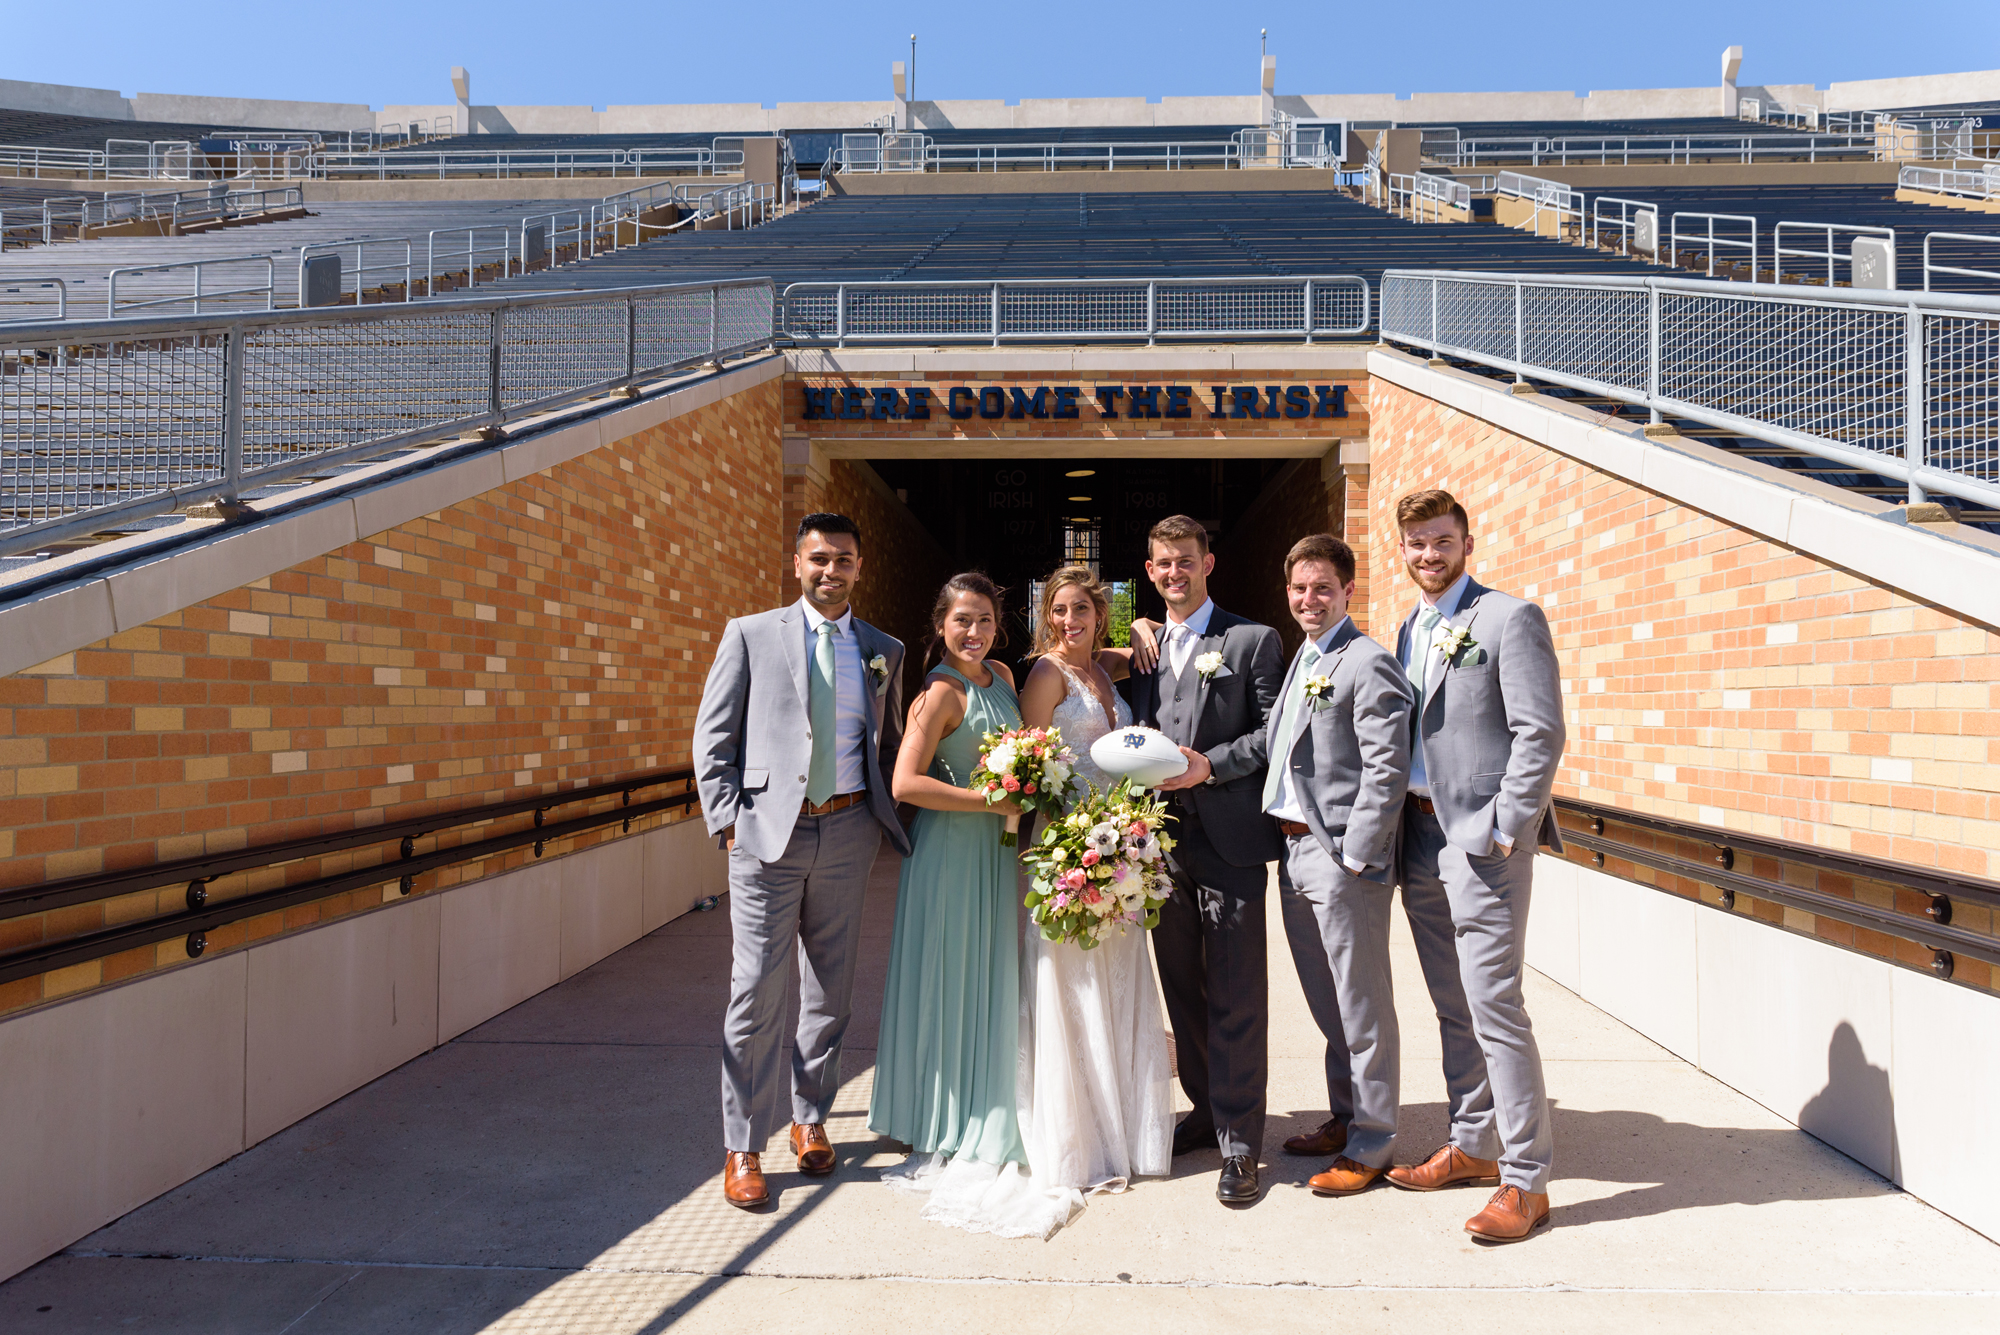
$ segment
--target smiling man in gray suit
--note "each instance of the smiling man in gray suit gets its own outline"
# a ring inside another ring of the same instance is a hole
[[[1288,609],[1305,634],[1269,723],[1269,768],[1262,803],[1286,840],[1286,855],[1279,865],[1280,906],[1291,952],[1311,1013],[1326,1039],[1325,1066],[1331,1119],[1315,1133],[1286,1142],[1288,1152],[1338,1155],[1309,1185],[1321,1196],[1349,1196],[1370,1187],[1392,1163],[1400,1100],[1400,1045],[1389,956],[1392,872],[1408,781],[1413,693],[1397,659],[1358,630],[1346,610],[1354,589],[1356,559],[1347,542],[1319,533],[1295,543],[1285,560]]]
[[[1418,694],[1408,806],[1400,850],[1403,899],[1440,1025],[1451,1124],[1449,1141],[1424,1163],[1390,1170],[1389,1182],[1412,1191],[1498,1180],[1500,1188],[1464,1228],[1477,1239],[1495,1243],[1520,1241],[1548,1223],[1552,1136],[1541,1062],[1522,994],[1525,942],[1536,844],[1562,849],[1550,799],[1565,740],[1558,660],[1542,608],[1483,586],[1465,572],[1474,544],[1466,511],[1448,492],[1427,489],[1405,496],[1396,506],[1402,558],[1421,596],[1399,631],[1396,653]]]
[[[853,616],[849,600],[861,573],[860,529],[845,515],[806,515],[796,534],[794,564],[803,595],[793,604],[726,623],[694,723],[694,762],[706,827],[728,845],[733,961],[723,1049],[724,1191],[729,1204],[751,1209],[769,1201],[759,1154],[775,1130],[782,1098],[781,1037],[788,960],[797,953],[799,1020],[791,1066],[791,1147],[801,1173],[828,1175],[837,1163],[823,1126],[838,1088],[841,1046],[849,1018],[864,893],[884,832],[904,856],[910,847],[887,782],[900,744],[902,643]]]

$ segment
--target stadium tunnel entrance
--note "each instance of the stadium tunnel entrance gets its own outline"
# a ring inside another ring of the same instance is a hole
[[[1281,628],[1288,626],[1278,570],[1288,543],[1304,532],[1358,530],[1348,540],[1365,550],[1367,395],[1361,348],[1003,351],[989,353],[800,351],[788,357],[784,426],[788,523],[818,508],[851,512],[863,525],[871,564],[856,602],[862,613],[913,646],[924,641],[931,593],[956,570],[982,569],[1008,589],[1006,660],[1017,663],[1032,642],[1032,613],[1043,577],[1070,560],[1091,564],[1113,589],[1114,644],[1134,616],[1160,616],[1163,609],[1142,568],[1150,526],[1169,513],[1191,514],[1207,526],[1218,562],[1210,586],[1218,603]]]

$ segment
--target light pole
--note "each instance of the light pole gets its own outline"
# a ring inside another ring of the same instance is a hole
[[[915,84],[917,35],[913,32],[910,36],[911,50],[909,86],[909,98],[912,108],[912,119],[914,122],[914,110],[916,85]]]

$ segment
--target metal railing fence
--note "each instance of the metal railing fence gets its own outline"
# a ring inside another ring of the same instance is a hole
[[[1008,341],[1116,341],[1300,339],[1360,335],[1371,327],[1371,298],[1366,280],[1352,274],[1290,277],[1068,280],[813,282],[788,284],[782,295],[780,328],[789,339],[801,344],[987,342],[996,346]]]
[[[1389,178],[1389,210],[1414,222],[1444,223],[1470,221],[1473,190],[1471,185],[1449,177],[1419,173],[1414,175],[1392,174]],[[1448,215],[1447,210],[1458,210],[1463,216]]]
[[[1993,163],[1976,170],[1942,169],[1906,164],[1899,168],[1898,188],[1933,193],[1950,194],[1978,200],[2000,199],[2000,163]]]
[[[773,337],[774,285],[763,278],[620,289],[193,317],[8,325],[0,385],[0,555],[15,554],[208,500],[238,498],[255,488],[508,423],[682,368],[767,346]]]
[[[1830,288],[1836,284],[1838,262],[1847,261],[1851,266],[1851,286],[1895,288],[1895,230],[1889,227],[1780,220],[1772,226],[1771,249],[1774,282],[1784,282],[1784,259],[1789,258],[1825,261],[1824,284]],[[1844,255],[1836,248],[1836,234],[1849,237],[1850,245],[1864,238],[1880,241],[1886,246],[1887,274],[1873,276],[1887,281],[1862,282],[1865,257],[1852,249]],[[1786,230],[1813,234],[1824,238],[1824,247],[1812,249],[1785,245]]]
[[[692,146],[558,150],[524,150],[406,149],[383,152],[322,152],[312,155],[309,166],[311,175],[325,179],[448,179],[466,177],[505,179],[567,178],[582,175],[634,176],[678,174],[711,175],[742,170],[743,151]]]
[[[512,277],[514,261],[514,230],[506,226],[470,226],[461,228],[433,229],[426,234],[424,295],[435,295],[437,277],[458,272],[454,262],[463,260],[466,289],[477,286],[480,267],[497,267],[501,279]]]
[[[1934,492],[1993,507],[2000,498],[2000,297],[1819,289],[1661,277],[1537,277],[1487,273],[1389,271],[1381,283],[1382,337],[1645,407],[1658,422],[1665,413],[1832,460],[1906,485],[1912,502]]]
[[[1607,233],[1616,238],[1617,252],[1628,257],[1635,252],[1656,257],[1659,249],[1659,214],[1657,206],[1647,202],[1600,194],[1591,200],[1590,215],[1589,246],[1601,249]],[[1613,209],[1613,216],[1607,217],[1607,205]]]
[[[58,276],[30,276],[11,276],[0,282],[0,325],[24,321],[67,320],[67,283]]]
[[[309,306],[308,261],[320,256],[331,255],[340,258],[338,302],[330,304],[347,304],[351,284],[352,304],[361,306],[370,275],[400,273],[404,301],[412,300],[414,291],[414,244],[408,237],[366,237],[335,242],[315,243],[302,247],[299,253],[297,299],[300,307]],[[386,250],[392,258],[370,261],[371,250],[378,254]],[[344,261],[350,252],[353,258],[351,266]],[[400,246],[401,260],[393,257]]]
[[[1894,136],[1873,132],[1862,134],[1639,135],[1610,137],[1494,137],[1461,139],[1455,147],[1440,142],[1436,160],[1458,167],[1521,165],[1534,166],[1629,165],[1633,164],[1686,165],[1722,162],[1750,164],[1760,161],[1870,161],[1901,150],[1909,156],[1931,156],[1918,135]]]
[[[919,156],[913,158],[911,149],[892,154],[889,141],[907,136],[847,134],[829,162],[829,171],[871,173],[890,171],[1053,171],[1079,169],[1177,169],[1193,167],[1234,168],[1245,165],[1242,146],[1236,139],[1203,141],[1089,142],[1070,141],[987,144],[936,143],[924,136]],[[1318,163],[1291,159],[1273,151],[1268,161],[1258,160],[1256,166],[1314,166]]]
[[[1966,234],[1950,232],[1933,232],[1925,234],[1922,251],[1923,291],[1932,292],[1932,273],[1973,278],[2000,283],[2000,269],[1982,269],[1936,263],[1932,259],[1931,250],[1932,242],[1937,240],[1982,243],[1993,253],[2000,254],[2000,234]]]
[[[1670,215],[1670,232],[1667,264],[1677,267],[1683,248],[1692,251],[1698,241],[1706,257],[1706,277],[1713,279],[1719,250],[1748,250],[1747,260],[1752,278],[1756,276],[1758,259],[1758,220],[1753,216],[1677,211]],[[1743,225],[1748,231],[1747,238],[1717,232],[1717,223]],[[1699,236],[1690,230],[1683,246],[1682,219],[1702,222],[1705,228]]]
[[[143,266],[115,268],[108,273],[105,318],[110,319],[125,314],[167,306],[190,305],[189,314],[200,315],[205,299],[213,310],[215,303],[242,297],[262,298],[264,311],[275,309],[275,261],[271,255],[230,256]],[[262,269],[263,280],[238,287],[216,286],[207,281],[207,275],[220,271],[232,271],[243,266]],[[143,290],[155,295],[144,297],[131,296],[134,278],[140,275],[184,275],[192,282],[189,289],[181,292],[174,284],[155,281],[143,285]],[[121,301],[119,290],[122,277],[128,295]]]
[[[1582,237],[1586,226],[1584,193],[1563,183],[1510,171],[1501,171],[1495,178],[1495,194],[1529,201],[1534,207],[1529,229],[1540,236],[1543,213],[1552,213],[1555,219],[1554,235],[1560,237],[1567,222],[1574,224],[1576,237]]]

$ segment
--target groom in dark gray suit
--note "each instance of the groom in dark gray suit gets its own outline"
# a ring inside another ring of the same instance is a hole
[[[1213,1144],[1224,1157],[1217,1198],[1233,1206],[1256,1201],[1265,1112],[1268,1020],[1265,909],[1268,863],[1283,855],[1282,841],[1260,807],[1266,767],[1266,720],[1284,676],[1280,642],[1275,630],[1217,608],[1207,595],[1207,579],[1215,564],[1203,526],[1188,516],[1171,516],[1151,529],[1146,572],[1166,603],[1168,621],[1159,631],[1159,666],[1137,680],[1133,716],[1156,727],[1182,749],[1189,770],[1166,784],[1177,844],[1169,859],[1175,891],[1163,906],[1152,941],[1175,1043],[1180,1081],[1194,1108],[1174,1132],[1175,1155]]]
[[[790,1070],[791,1147],[802,1173],[831,1174],[837,1161],[823,1126],[839,1084],[841,1045],[849,1019],[864,892],[884,832],[905,857],[911,849],[888,785],[902,733],[902,644],[853,615],[849,600],[861,573],[860,530],[843,514],[806,515],[796,534],[794,565],[803,595],[793,604],[726,623],[694,723],[693,758],[706,827],[728,845],[733,962],[723,1047],[724,1193],[729,1204],[752,1209],[769,1201],[759,1155],[775,1131],[785,1090],[780,1033],[792,957],[798,958],[799,1020]]]

